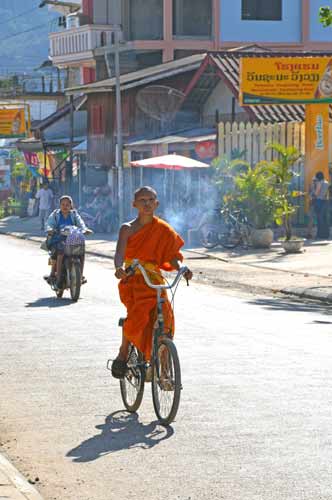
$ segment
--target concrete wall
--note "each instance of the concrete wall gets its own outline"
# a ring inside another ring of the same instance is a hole
[[[232,100],[233,94],[224,83],[220,81],[206,102],[203,109],[203,126],[214,126],[215,122],[216,109],[219,113],[220,121],[229,120],[231,116],[232,112]],[[245,110],[239,106],[236,101],[235,106],[235,114],[238,116],[246,116]]]
[[[254,21],[241,19],[241,0],[220,0],[220,40],[223,42],[231,41],[265,43],[271,42],[280,43],[296,43],[301,42],[302,36],[302,0],[283,0],[282,9],[282,21]],[[264,0],[268,2],[274,0]]]

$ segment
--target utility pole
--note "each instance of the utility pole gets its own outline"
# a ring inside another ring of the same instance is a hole
[[[120,77],[120,30],[116,30],[115,33],[114,55],[115,61],[116,94],[116,108],[117,130],[117,140],[116,163],[118,171],[118,191],[119,213],[119,226],[124,222],[124,183],[123,160],[123,141],[122,118],[121,90]]]
[[[66,182],[67,186],[68,194],[72,194],[71,192],[72,188],[73,168],[73,162],[74,132],[74,98],[71,94],[70,99],[70,145],[69,164],[67,169],[66,170]]]
[[[120,69],[120,53],[134,50],[133,43],[122,41],[122,25],[114,25],[114,39],[112,44],[94,49],[94,56],[104,56],[105,61],[109,78],[115,78],[116,109],[117,127],[117,139],[116,164],[118,175],[118,212],[120,226],[124,220],[124,179],[123,156],[123,140],[122,117],[121,94],[121,83],[120,78],[121,74]],[[110,63],[110,58],[113,54],[114,60],[114,65]]]

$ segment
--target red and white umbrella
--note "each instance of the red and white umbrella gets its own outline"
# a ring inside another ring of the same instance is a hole
[[[141,167],[161,169],[177,170],[181,170],[199,168],[209,168],[210,165],[190,158],[175,154],[166,155],[137,161],[131,161],[131,166],[136,167]]]

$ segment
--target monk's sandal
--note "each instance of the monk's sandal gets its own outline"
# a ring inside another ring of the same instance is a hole
[[[118,358],[116,358],[112,363],[111,369],[112,375],[115,378],[120,379],[124,378],[125,375],[128,367],[127,368],[127,364],[125,361]]]

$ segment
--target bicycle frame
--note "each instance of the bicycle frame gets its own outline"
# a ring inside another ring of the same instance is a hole
[[[165,290],[169,290],[173,288],[177,285],[180,280],[182,276],[188,269],[188,268],[184,266],[179,269],[176,276],[171,284],[161,285],[157,285],[152,283],[146,271],[143,266],[138,262],[140,260],[134,259],[130,265],[130,269],[133,273],[138,267],[146,283],[149,287],[156,290],[157,294],[157,322],[158,326],[154,329],[153,340],[152,360],[156,365],[158,376],[160,376],[159,369],[159,362],[157,354],[158,350],[158,342],[159,338],[165,335],[164,328],[164,318],[163,314],[162,307],[166,300],[162,296],[162,292]]]

